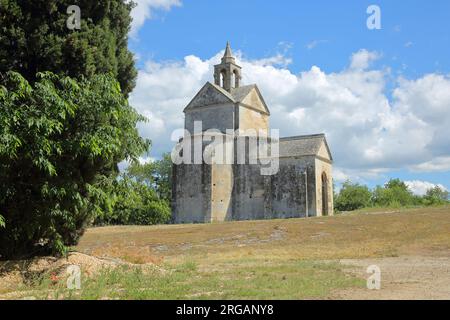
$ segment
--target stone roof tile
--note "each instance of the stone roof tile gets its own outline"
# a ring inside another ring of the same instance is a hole
[[[313,135],[297,136],[292,137],[280,138],[280,157],[285,157],[306,156],[310,155],[314,156],[317,155],[320,149],[321,145],[324,140],[327,147],[328,148],[324,134],[317,134]]]
[[[241,87],[231,89],[231,94],[236,102],[241,102],[250,94],[251,90],[255,88],[257,86],[253,84],[254,85],[249,85]]]

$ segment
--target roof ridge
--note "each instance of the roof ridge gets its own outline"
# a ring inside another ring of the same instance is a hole
[[[230,99],[232,100],[232,102],[236,103],[236,100],[234,96],[229,92],[223,88],[213,83],[208,81],[207,83],[208,83],[214,87]]]
[[[319,134],[315,134],[299,136],[280,138],[280,156],[287,157],[303,156],[312,155],[317,156],[323,143],[325,143],[330,160],[333,161],[331,153],[327,143],[325,134],[321,133]]]
[[[325,134],[323,133],[318,134],[302,135],[287,137],[283,137],[279,139],[281,140],[296,140],[305,139],[314,138],[325,137]]]
[[[255,84],[247,84],[249,85],[240,86],[236,88],[233,87],[233,88],[230,89],[239,89],[249,87],[253,87],[257,85]]]

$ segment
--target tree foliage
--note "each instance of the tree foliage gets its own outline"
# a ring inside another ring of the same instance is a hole
[[[119,81],[123,94],[128,95],[135,85],[136,71],[134,67],[133,56],[127,47],[129,29],[131,21],[130,12],[134,5],[131,1],[113,0],[92,1],[88,0],[0,0],[0,73],[11,71],[19,72],[30,82],[34,82],[39,72],[49,71],[79,79],[83,76],[89,78],[97,74],[111,74]],[[81,12],[81,30],[68,30],[66,22],[69,17],[66,9],[73,4],[79,5]]]
[[[424,197],[424,203],[427,205],[441,205],[449,202],[449,192],[444,190],[440,187],[439,186],[435,186],[435,187],[428,189]]]
[[[335,199],[335,206],[338,211],[350,211],[355,210],[366,207],[370,205],[372,196],[371,192],[367,186],[361,185],[356,183],[352,183],[349,181],[345,181],[340,191],[337,195]]]
[[[165,153],[160,160],[156,160],[144,164],[136,163],[131,164],[127,171],[129,176],[139,182],[147,185],[153,187],[160,198],[165,200],[169,203],[171,202],[172,178],[172,162],[170,153]]]
[[[136,122],[144,120],[129,104],[121,92],[119,83],[111,76],[99,75],[77,81],[69,77],[59,76],[49,72],[37,74],[36,82],[32,85],[18,73],[8,72],[0,82],[0,210],[7,228],[0,229],[0,258],[15,258],[38,253],[63,253],[66,246],[75,244],[86,225],[108,200],[109,196],[102,186],[110,183],[110,177],[118,173],[117,163],[125,159],[135,159],[148,149],[149,144],[137,135]]]
[[[102,214],[96,218],[95,224],[99,225],[112,224],[132,224],[136,225],[147,224],[158,224],[170,222],[171,214],[170,206],[171,198],[172,162],[169,154],[164,154],[161,160],[152,161],[147,163],[132,162],[128,168],[121,174],[119,179],[115,180],[108,188],[112,201],[111,207],[106,207]]]
[[[109,208],[102,209],[102,214],[98,215],[94,223],[97,225],[149,225],[166,223],[170,220],[171,214],[169,205],[165,200],[160,198],[152,187],[137,181],[129,176],[126,171],[116,180],[111,183],[109,192],[110,198]]]
[[[373,193],[373,201],[374,205],[379,206],[387,206],[396,207],[420,204],[420,198],[413,195],[413,194],[405,183],[399,179],[392,179],[386,183],[384,187],[378,186],[375,189]]]
[[[414,195],[405,183],[399,179],[392,179],[383,186],[377,186],[374,190],[370,190],[368,187],[348,181],[344,183],[339,193],[335,194],[335,209],[338,211],[350,211],[366,207],[398,207],[440,205],[449,204],[449,193],[438,186],[436,186],[428,190],[425,196]]]

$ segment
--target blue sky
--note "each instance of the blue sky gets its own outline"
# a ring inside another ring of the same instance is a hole
[[[419,0],[403,1],[280,1],[246,0],[242,1],[180,0],[139,0],[134,15],[137,22],[130,37],[130,49],[137,55],[137,65],[140,70],[137,87],[131,99],[138,110],[156,119],[161,130],[157,133],[149,128],[141,131],[155,142],[151,157],[159,157],[162,152],[170,150],[171,146],[167,140],[161,139],[162,131],[166,134],[177,124],[181,123],[177,117],[184,105],[200,87],[202,81],[210,79],[209,69],[228,39],[244,66],[248,65],[248,80],[259,81],[253,75],[263,59],[280,58],[276,62],[263,64],[267,75],[286,75],[298,77],[298,92],[302,92],[302,86],[309,88],[303,95],[316,94],[320,87],[314,86],[320,77],[324,78],[330,95],[323,94],[320,101],[312,101],[290,92],[285,96],[271,95],[270,83],[261,80],[261,84],[273,106],[272,112],[279,110],[293,121],[298,119],[299,133],[304,134],[303,130],[319,130],[328,134],[333,149],[338,148],[336,155],[337,180],[351,179],[374,186],[394,177],[416,182],[416,188],[425,188],[419,182],[439,183],[450,190],[450,132],[448,128],[450,121],[445,115],[450,105],[445,93],[450,87],[450,0],[423,1]],[[331,118],[320,128],[302,124],[301,119],[305,121],[314,116],[313,104],[324,113],[326,106],[322,102],[338,101],[335,105],[329,105],[329,112],[364,112],[363,106],[353,106],[355,96],[362,105],[370,100],[388,101],[389,107],[377,111],[376,101],[371,108],[372,118],[360,118],[368,124],[362,126],[336,121]],[[337,133],[346,131],[348,137],[363,129],[374,131],[373,136],[368,136],[361,142],[377,144],[358,157],[369,157],[367,162],[348,159],[338,150],[348,150],[352,147],[344,144]],[[370,30],[366,27],[367,7],[374,4],[381,8],[381,30]],[[331,94],[348,88],[354,95],[348,105]],[[192,82],[192,88],[171,79],[170,72],[177,78],[180,72],[188,72],[191,76],[183,79]],[[359,84],[351,81],[361,81],[368,84],[367,91],[382,85],[366,98]],[[171,93],[170,88],[178,85],[185,88],[183,95],[179,92]],[[166,84],[157,83],[158,92],[150,93],[157,79],[165,79]],[[362,67],[351,67],[357,57],[364,60]],[[302,101],[299,105],[279,102],[295,98]],[[396,157],[395,146],[389,145],[395,140],[399,149]],[[390,123],[384,129],[382,121]],[[417,150],[410,146],[417,142]],[[417,162],[410,160],[417,155]],[[413,130],[416,122],[419,129]]]
[[[280,41],[293,46],[288,53],[295,58],[290,68],[294,73],[317,64],[326,72],[338,71],[346,65],[350,54],[362,48],[384,52],[385,58],[381,62],[408,75],[417,75],[434,71],[448,72],[450,60],[450,2],[446,0],[372,1],[332,1],[328,0],[304,1],[293,0],[276,2],[259,0],[229,1],[192,0],[183,2],[182,6],[173,8],[170,12],[155,12],[156,17],[146,22],[139,32],[139,41],[130,41],[130,48],[144,57],[149,56],[158,60],[177,60],[193,53],[202,58],[209,58],[224,46],[225,40],[230,40],[234,47],[240,49],[250,58],[259,58],[272,55],[280,48]],[[366,28],[366,9],[371,4],[380,5],[382,16],[382,30],[370,30]],[[308,50],[307,45],[318,42],[314,50]],[[403,64],[408,67],[403,71]]]

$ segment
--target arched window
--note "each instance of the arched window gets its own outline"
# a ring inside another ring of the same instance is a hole
[[[329,186],[328,185],[328,180],[327,176],[325,172],[323,172],[322,175],[322,214],[323,216],[327,216],[329,213],[328,202],[329,198],[328,191]]]

